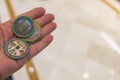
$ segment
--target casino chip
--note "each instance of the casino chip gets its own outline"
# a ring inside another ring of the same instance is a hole
[[[29,51],[29,45],[26,41],[16,38],[9,40],[5,43],[4,47],[4,51],[7,56],[12,59],[19,60],[17,59],[21,59],[28,55]]]
[[[24,16],[20,16],[22,17],[19,17],[13,22],[12,26],[12,30],[15,35],[19,37],[31,37],[29,36],[33,35],[34,31],[35,33],[34,23],[32,19],[28,17]]]
[[[42,33],[42,29],[40,25],[38,24],[40,23],[34,22],[35,31],[33,35],[27,38],[24,38],[22,39],[27,41],[28,42],[32,42],[30,43],[38,41],[40,38]]]

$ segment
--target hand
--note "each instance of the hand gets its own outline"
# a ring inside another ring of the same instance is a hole
[[[0,80],[1,80],[9,76],[21,68],[25,63],[31,59],[37,54],[40,52],[46,47],[50,44],[53,39],[53,36],[49,34],[52,32],[52,31],[56,29],[56,23],[51,21],[55,20],[54,19],[54,16],[51,14],[45,14],[45,9],[43,8],[36,8],[32,10],[22,14],[22,16],[28,16],[32,18],[34,20],[38,22],[39,22],[42,27],[42,34],[43,32],[42,38],[41,40],[34,44],[30,45],[30,51],[28,55],[29,56],[27,56],[24,58],[20,60],[13,60],[7,57],[4,53],[3,47],[5,42],[10,39],[16,36],[13,35],[13,32],[11,30],[11,26],[14,20],[15,19],[12,19],[2,24],[0,24]],[[16,16],[15,20],[17,18]]]

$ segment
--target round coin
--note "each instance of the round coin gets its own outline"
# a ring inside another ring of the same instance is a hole
[[[12,59],[19,60],[17,59],[21,59],[28,55],[29,51],[29,45],[26,41],[16,38],[9,40],[5,43],[4,47],[4,51],[6,55],[7,56]]]
[[[22,38],[25,40],[27,40],[25,41],[32,43],[30,42],[35,42],[40,39],[42,33],[42,29],[38,22],[34,22],[35,31],[33,35],[27,38]]]
[[[20,16],[22,17],[18,17],[13,23],[12,26],[12,30],[15,35],[19,37],[30,37],[35,31],[34,27],[34,23],[32,19],[28,17],[24,16]]]

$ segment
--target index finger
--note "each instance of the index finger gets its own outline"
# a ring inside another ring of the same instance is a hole
[[[40,17],[44,15],[45,13],[45,9],[41,7],[37,7],[39,8],[35,8],[27,12],[20,15],[18,15],[18,16],[14,18],[9,20],[10,21],[5,22],[5,24],[10,23],[11,24],[17,17],[21,16],[28,16],[33,19],[39,18]]]

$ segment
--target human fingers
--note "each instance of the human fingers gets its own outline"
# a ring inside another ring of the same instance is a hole
[[[45,9],[41,7],[37,7],[39,8],[35,8],[29,11],[19,15],[16,17],[8,21],[8,22],[12,23],[17,17],[22,16],[27,16],[33,19],[33,20],[42,16],[45,14]]]
[[[36,19],[35,21],[39,23],[41,25],[39,26],[43,26],[42,27],[51,22],[55,19],[53,14],[49,14],[51,13],[47,14],[41,17]]]

